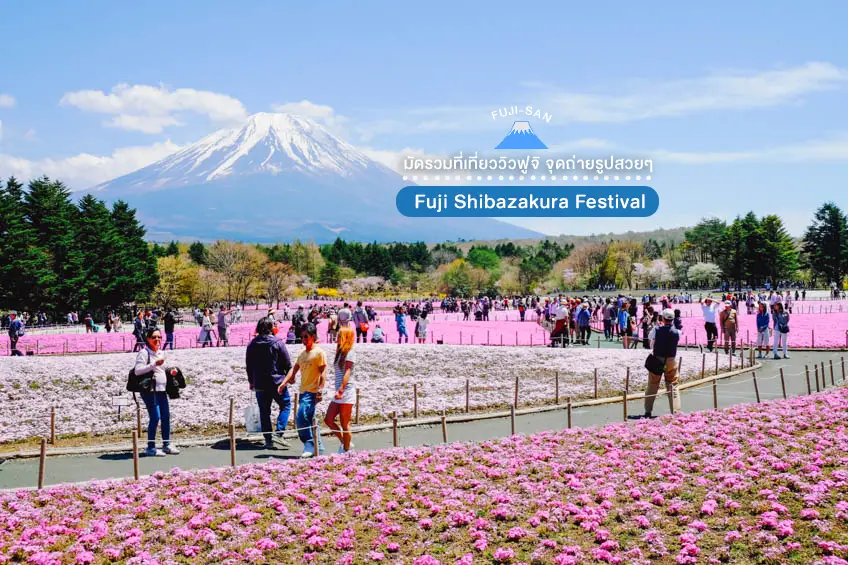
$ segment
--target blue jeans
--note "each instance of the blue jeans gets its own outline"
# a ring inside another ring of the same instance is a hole
[[[296,417],[296,425],[298,429],[299,438],[304,444],[304,451],[315,452],[312,429],[312,425],[315,414],[316,404],[316,393],[305,392],[300,394],[298,410]],[[320,434],[317,440],[319,453],[324,452],[324,447],[321,441]]]
[[[612,337],[613,330],[612,329],[612,324],[611,320],[606,320],[606,318],[603,322],[604,330],[604,334],[606,339],[611,339]]]
[[[173,332],[170,333],[166,332],[166,341],[162,348],[163,351],[169,347],[170,344],[170,350],[174,350],[174,336]]]
[[[141,396],[148,411],[149,418],[148,433],[148,448],[155,448],[156,430],[161,420],[161,425],[162,437],[165,445],[170,445],[170,415],[168,398],[167,393],[163,391],[157,392],[142,392]]]
[[[276,402],[280,409],[276,422],[276,430],[281,436],[287,425],[290,416],[291,408],[291,401],[287,386],[282,394],[278,394],[276,390],[270,391],[255,391],[260,414],[260,421],[262,430],[266,444],[271,444],[272,440],[271,412],[272,402]]]

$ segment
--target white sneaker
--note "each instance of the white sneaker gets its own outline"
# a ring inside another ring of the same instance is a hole
[[[157,448],[147,448],[145,452],[145,455],[151,457],[165,457],[166,453],[162,450]]]
[[[180,451],[177,447],[170,444],[166,445],[165,445],[162,451],[166,454],[169,455],[176,455],[180,453]]]
[[[314,452],[310,451],[304,451],[301,455],[300,457],[303,458],[309,458],[314,457]]]

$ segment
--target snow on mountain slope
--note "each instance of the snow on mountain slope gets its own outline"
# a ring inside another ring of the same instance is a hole
[[[94,191],[131,187],[152,190],[213,181],[235,176],[262,173],[274,175],[285,173],[298,173],[310,175],[332,175],[342,177],[354,177],[375,173],[383,175],[388,172],[383,166],[371,160],[351,145],[335,137],[322,126],[304,117],[277,113],[259,113],[251,116],[242,127],[220,130],[158,162],[133,173],[94,187]]]
[[[318,242],[330,242],[340,235],[348,240],[371,241],[441,241],[457,239],[487,239],[537,237],[539,233],[492,219],[405,218],[396,210],[396,194],[405,184],[400,175],[367,157],[352,145],[335,137],[322,126],[307,118],[286,114],[259,113],[251,116],[240,128],[220,130],[151,165],[90,189],[98,198],[108,201],[125,200],[138,211],[138,216],[151,234],[160,239],[209,239],[224,238],[251,241],[283,241],[298,238],[313,238]]]

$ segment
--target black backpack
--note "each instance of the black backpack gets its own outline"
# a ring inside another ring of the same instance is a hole
[[[134,368],[129,371],[126,387],[127,390],[134,393],[148,392],[151,390],[153,381],[153,375],[149,374],[137,376]],[[150,355],[148,350],[148,364],[150,359]]]

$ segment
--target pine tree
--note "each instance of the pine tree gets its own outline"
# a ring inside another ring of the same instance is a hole
[[[848,219],[841,209],[832,202],[828,202],[821,206],[817,211],[811,224],[806,231],[804,238],[804,250],[807,255],[810,267],[816,272],[826,277],[828,283],[835,283],[841,287],[842,281],[848,271]]]
[[[165,255],[168,256],[174,257],[179,255],[179,249],[178,245],[176,241],[172,240],[169,244],[165,251]]]
[[[24,217],[34,231],[36,240],[35,245],[42,250],[55,277],[52,285],[42,289],[39,306],[44,309],[56,312],[63,312],[80,309],[81,304],[80,290],[74,283],[85,267],[80,258],[74,251],[78,224],[78,210],[71,200],[70,191],[60,182],[43,177],[30,182],[24,198]]]
[[[79,214],[78,232],[75,242],[74,254],[85,268],[70,282],[80,290],[81,307],[94,315],[102,314],[109,307],[118,307],[122,304],[114,304],[103,291],[108,288],[115,270],[121,267],[115,264],[113,255],[118,238],[115,229],[112,224],[110,212],[105,203],[88,194],[78,202]]]
[[[202,266],[206,265],[208,259],[205,245],[201,241],[196,241],[190,245],[188,252],[190,259],[196,264]]]
[[[115,265],[114,274],[106,291],[108,303],[115,305],[133,301],[146,300],[152,292],[158,280],[155,261],[144,238],[146,232],[135,217],[135,210],[130,208],[126,202],[120,200],[114,203],[111,213],[111,221],[115,229],[116,246],[114,255],[110,259]]]
[[[7,182],[5,188],[0,183],[0,241],[4,242],[0,249],[0,309],[23,309],[34,311],[44,307],[44,289],[51,288],[55,285],[56,278],[50,266],[50,257],[37,245],[35,232],[24,216],[24,195],[23,186],[12,176]]]

